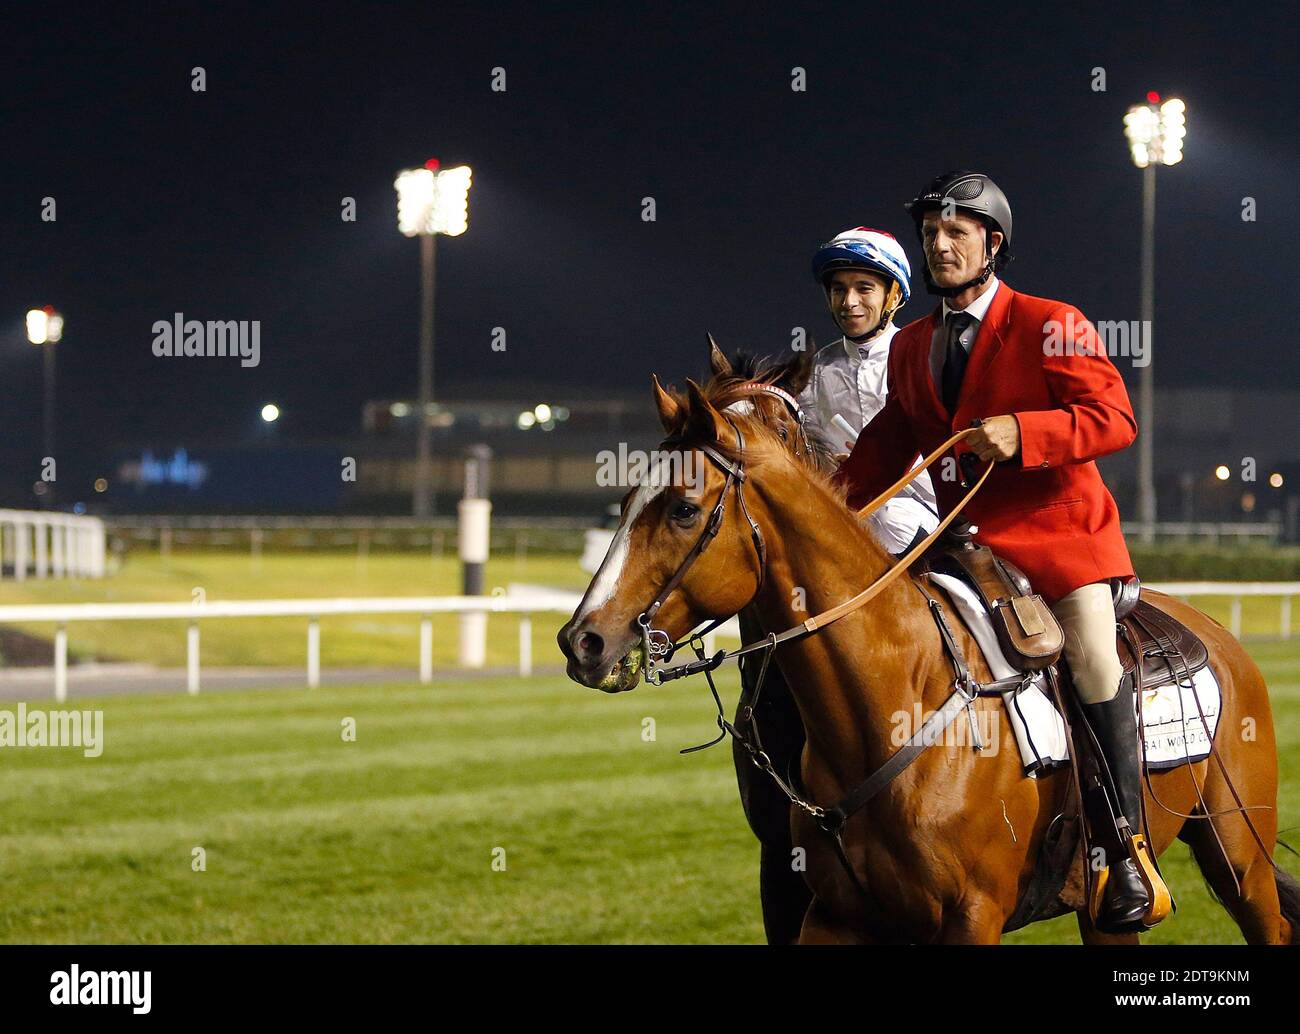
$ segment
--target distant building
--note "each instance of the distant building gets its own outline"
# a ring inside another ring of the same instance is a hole
[[[101,496],[87,490],[79,498],[94,512],[409,514],[415,451],[416,406],[407,398],[366,402],[357,434],[304,443],[268,438],[244,443],[182,440],[106,448],[102,456],[77,456],[85,471],[70,476],[87,484],[104,474],[110,486]],[[451,514],[461,493],[465,450],[482,443],[493,450],[489,489],[497,514],[599,516],[624,493],[597,480],[598,456],[603,450],[654,449],[663,437],[648,388],[623,395],[557,386],[496,385],[446,387],[449,398],[430,407],[436,513]],[[1270,521],[1287,525],[1291,539],[1300,539],[1300,440],[1297,432],[1300,392],[1210,388],[1158,390],[1156,400],[1155,456],[1161,521]],[[1136,519],[1136,448],[1102,459],[1101,468],[1126,520]],[[346,478],[347,460],[355,460],[355,481]],[[71,502],[70,490],[62,487],[60,502]]]

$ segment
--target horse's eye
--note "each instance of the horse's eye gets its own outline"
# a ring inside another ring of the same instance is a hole
[[[699,507],[684,500],[679,500],[673,506],[670,512],[670,517],[673,521],[684,524],[689,523],[694,520],[700,511]]]
[[[788,435],[785,426],[780,426],[777,428],[777,432],[781,440],[784,442],[788,440]]]

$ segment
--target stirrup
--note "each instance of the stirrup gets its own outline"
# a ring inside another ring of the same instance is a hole
[[[1148,844],[1144,835],[1138,832],[1130,838],[1127,846],[1129,854],[1147,891],[1149,904],[1142,921],[1145,928],[1149,929],[1157,925],[1169,915],[1172,907],[1172,896],[1156,867]]]
[[[1141,932],[1148,931],[1166,918],[1172,909],[1172,896],[1155,866],[1144,834],[1134,834],[1128,838],[1127,850],[1147,893],[1148,904],[1141,920]],[[1110,871],[1109,865],[1096,874],[1088,904],[1089,917],[1095,926],[1102,911]]]

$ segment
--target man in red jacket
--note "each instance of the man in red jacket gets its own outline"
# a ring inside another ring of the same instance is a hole
[[[958,472],[964,451],[997,463],[984,486],[964,510],[980,542],[1022,569],[1052,606],[1065,633],[1065,655],[1084,710],[1100,742],[1117,791],[1117,805],[1134,833],[1141,829],[1141,776],[1133,692],[1121,692],[1122,668],[1115,646],[1115,615],[1109,579],[1133,575],[1116,505],[1093,461],[1132,444],[1138,431],[1125,387],[1091,324],[1073,305],[1017,293],[995,276],[1011,258],[1012,218],[1004,193],[982,173],[959,171],[939,176],[908,205],[923,245],[927,287],[945,300],[940,308],[900,330],[891,347],[888,379],[892,389],[884,408],[863,431],[837,476],[849,484],[849,505],[860,508],[904,474],[919,455],[932,451],[953,433],[980,421],[980,431],[956,448],[954,460],[940,459],[934,484],[941,512],[947,515],[963,495]],[[1150,898],[1132,859],[1111,862],[1098,927],[1111,933],[1142,929]]]

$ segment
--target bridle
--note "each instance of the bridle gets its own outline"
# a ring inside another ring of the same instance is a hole
[[[749,526],[758,561],[758,583],[755,591],[760,590],[765,580],[767,551],[761,530],[750,514],[744,496],[745,473],[743,458],[745,443],[741,429],[724,413],[724,418],[736,435],[739,458],[733,462],[708,443],[696,446],[727,478],[702,532],[651,604],[636,618],[643,648],[643,676],[649,684],[660,685],[664,671],[662,667],[685,642],[703,641],[703,637],[729,619],[720,617],[676,644],[663,629],[654,628],[652,622],[669,595],[679,586],[689,570],[714,540],[724,519],[727,497],[734,485],[740,509]],[[793,395],[774,384],[751,380],[738,385],[736,390],[750,394],[767,394],[783,402],[795,418],[797,427],[796,456],[811,458],[813,453],[806,429],[802,409]],[[661,449],[682,445],[681,435],[668,438],[661,445]],[[725,656],[738,656],[747,651],[741,650]],[[675,678],[695,672],[684,672],[669,677]]]
[[[758,589],[764,584],[766,569],[766,547],[761,530],[750,514],[744,496],[743,488],[746,478],[743,459],[732,461],[711,445],[704,443],[696,447],[727,476],[724,485],[700,535],[651,603],[637,618],[643,646],[644,679],[653,686],[661,684],[664,669],[660,666],[669,660],[682,643],[674,643],[666,631],[654,628],[652,622],[669,595],[679,586],[690,569],[717,536],[725,516],[727,498],[734,485],[741,511],[749,525],[758,560]],[[704,629],[693,633],[685,641],[703,637],[728,619],[724,617],[715,620]],[[737,435],[738,448],[743,456],[744,440],[742,432],[730,419],[724,417]],[[665,439],[662,448],[681,444],[681,437]]]
[[[739,385],[739,390],[745,390],[755,394],[767,394],[783,402],[795,419],[797,428],[797,440],[793,451],[797,458],[812,459],[815,455],[808,436],[803,411],[795,397],[784,389],[775,384],[759,381],[749,381]],[[784,428],[778,428],[777,432],[784,439]]]

